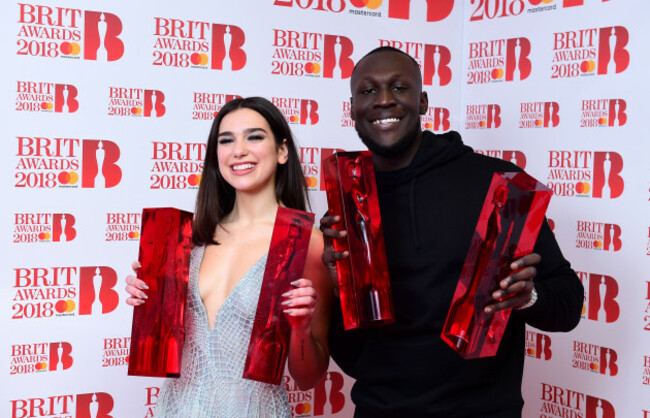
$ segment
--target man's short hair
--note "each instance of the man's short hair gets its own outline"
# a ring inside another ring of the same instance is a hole
[[[356,63],[352,72],[351,77],[352,79],[352,76],[356,70],[359,63],[367,57],[374,54],[382,52],[392,52],[401,54],[409,58],[417,70],[420,75],[420,66],[418,62],[410,55],[399,49],[389,46],[381,46],[372,50],[366,54],[360,59]]]

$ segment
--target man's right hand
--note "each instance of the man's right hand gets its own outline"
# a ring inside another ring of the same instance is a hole
[[[347,231],[343,230],[336,230],[331,227],[342,220],[340,216],[330,216],[326,215],[321,218],[320,223],[320,228],[323,233],[324,245],[324,249],[322,259],[327,268],[335,290],[334,294],[338,296],[338,280],[336,266],[337,262],[350,256],[348,251],[338,252],[334,250],[333,239],[344,239],[347,235]]]

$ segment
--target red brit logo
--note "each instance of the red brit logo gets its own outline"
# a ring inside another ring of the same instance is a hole
[[[154,60],[152,65],[167,67],[193,68],[238,71],[246,65],[247,55],[243,47],[246,39],[244,31],[240,27],[229,24],[219,24],[200,21],[169,18],[155,17],[155,41],[153,54]]]
[[[531,50],[531,44],[529,39],[524,37],[517,38],[501,39],[488,41],[470,42],[467,73],[467,84],[481,84],[495,82],[524,80],[531,74],[532,64],[529,57]]]

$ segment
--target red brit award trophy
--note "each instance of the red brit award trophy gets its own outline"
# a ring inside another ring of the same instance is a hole
[[[515,260],[532,252],[549,203],[552,191],[524,172],[494,173],[489,190],[480,215],[442,333],[442,338],[465,359],[492,356],[496,354],[511,311],[507,309],[488,314],[484,313],[484,307],[493,301],[491,294],[499,288],[499,281],[510,274],[510,264]]]
[[[277,212],[255,317],[243,374],[243,378],[277,385],[281,383],[287,357],[291,328],[287,319],[282,312],[285,308],[281,303],[281,295],[293,288],[290,283],[302,277],[314,221],[314,214],[287,208],[279,207]]]
[[[347,240],[334,240],[334,250],[339,251],[349,251],[350,257],[337,263],[337,270],[344,329],[351,329],[382,325],[394,322],[394,316],[382,226],[377,194],[374,170],[370,150],[360,152],[337,152],[325,162],[324,167],[328,204],[331,213],[341,215],[342,221],[332,227],[337,230],[345,229],[347,233]]]
[[[189,265],[191,249],[192,221],[193,213],[173,208],[152,208],[143,210],[139,254],[141,266],[137,276],[149,286],[147,303],[134,307],[128,375],[160,377],[180,377],[182,353],[184,339],[184,315],[189,275]]]

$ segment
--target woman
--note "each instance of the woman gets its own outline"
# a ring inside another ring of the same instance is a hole
[[[167,380],[159,395],[156,416],[175,417],[239,417],[243,416],[290,417],[291,413],[284,384],[279,386],[243,379],[242,375],[276,213],[279,205],[304,211],[307,192],[295,144],[287,122],[277,108],[266,99],[253,97],[230,101],[217,114],[209,136],[204,164],[204,170],[197,198],[192,241],[195,246],[192,251],[186,315],[186,331],[181,378]],[[329,352],[327,339],[332,290],[331,283],[321,259],[323,248],[322,233],[313,228],[303,278],[292,283],[294,289],[284,294],[284,312],[292,327],[288,360],[289,371],[299,387],[304,390],[314,387],[322,378],[328,367]],[[128,305],[136,306],[145,302],[147,286],[134,276],[127,276]]]

